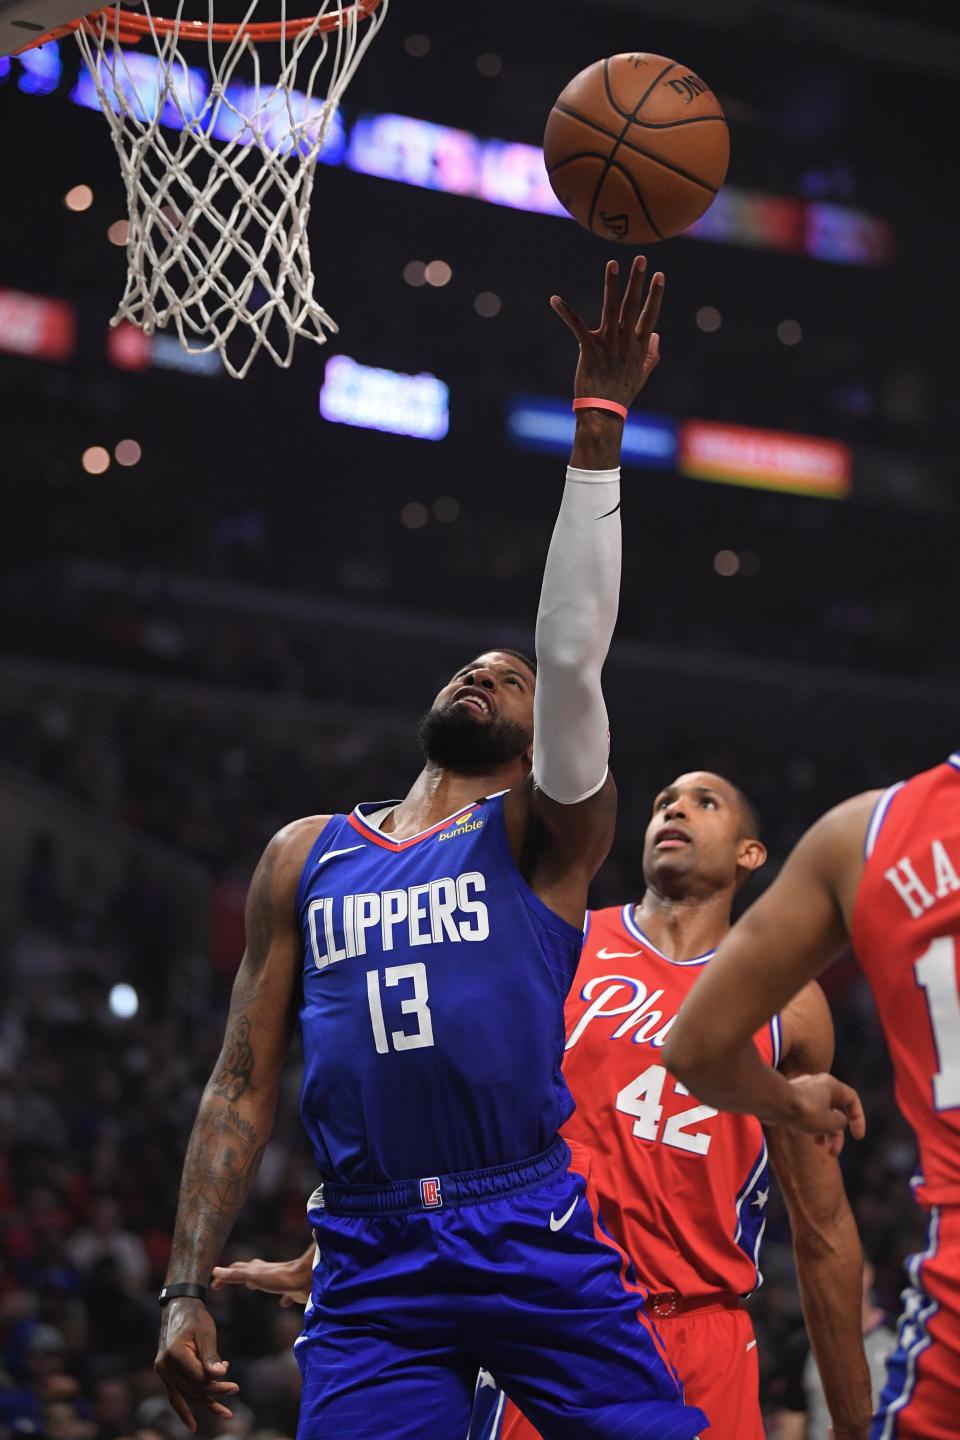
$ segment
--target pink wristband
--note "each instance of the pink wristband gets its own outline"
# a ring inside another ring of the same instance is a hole
[[[591,397],[573,399],[572,408],[575,412],[582,409],[597,409],[609,411],[617,414],[625,421],[628,416],[628,408],[616,402],[601,398]]]

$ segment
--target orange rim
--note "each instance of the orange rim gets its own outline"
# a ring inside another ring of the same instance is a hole
[[[118,15],[112,5],[55,28],[28,43],[13,53],[18,54],[73,33],[82,27],[92,32],[99,30],[99,22],[106,17],[110,22],[110,31],[124,44],[134,44],[152,34],[166,35],[179,31],[179,37],[185,40],[229,43],[241,33],[256,43],[292,38],[312,28],[319,33],[327,33],[337,30],[354,19],[359,22],[369,17],[379,6],[382,0],[355,0],[354,4],[337,13],[320,17],[312,16],[290,20],[249,24],[224,22],[178,21],[161,17],[151,17],[124,12]]]

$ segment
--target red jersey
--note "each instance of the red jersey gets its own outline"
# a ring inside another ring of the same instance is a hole
[[[756,1117],[722,1113],[696,1102],[664,1067],[660,1054],[681,1004],[714,952],[683,962],[670,961],[636,926],[631,905],[589,912],[583,952],[564,1010],[567,1036],[564,1073],[578,1108],[562,1130],[567,1139],[586,1147],[592,1155],[591,1177],[598,1191],[601,1211],[612,1233],[633,1260],[642,1283],[654,1292],[668,1291],[691,1297],[723,1290],[746,1295],[759,1284],[758,1258],[769,1190],[767,1147]],[[777,1017],[755,1039],[763,1060],[776,1066],[780,1058],[780,1023]]]
[[[864,868],[854,907],[852,938],[854,950],[872,988],[892,1059],[897,1102],[918,1140],[921,1173],[914,1182],[918,1199],[926,1206],[960,1204],[960,756],[957,752],[949,761],[885,792],[877,804],[867,832]]]

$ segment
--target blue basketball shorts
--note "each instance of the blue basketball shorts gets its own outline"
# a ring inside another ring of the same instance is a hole
[[[375,1186],[324,1185],[308,1212],[320,1252],[296,1352],[304,1380],[298,1440],[466,1440],[479,1368],[489,1371],[547,1440],[691,1440],[708,1427],[702,1411],[684,1405],[682,1387],[642,1306],[644,1295],[624,1254],[606,1234],[586,1178],[571,1166],[570,1150],[560,1138],[547,1151],[525,1162],[485,1170]]]

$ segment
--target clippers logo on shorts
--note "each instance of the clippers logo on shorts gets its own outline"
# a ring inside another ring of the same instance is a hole
[[[421,1203],[423,1208],[430,1209],[440,1208],[443,1204],[439,1180],[438,1176],[422,1179],[419,1181]]]

